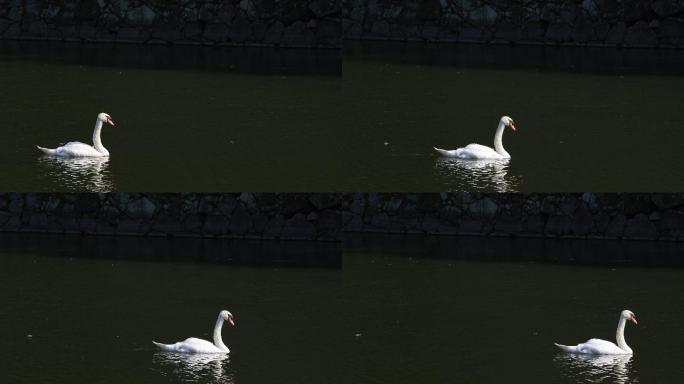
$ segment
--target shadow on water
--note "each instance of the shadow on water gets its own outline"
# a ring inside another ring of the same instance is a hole
[[[49,156],[42,156],[38,159],[40,168],[44,170],[44,174],[50,179],[52,184],[56,186],[55,190],[97,192],[109,192],[115,190],[116,188],[109,171],[109,157],[101,157],[64,158]]]
[[[390,61],[414,65],[449,66],[478,69],[489,69],[536,70],[540,71],[614,75],[618,74],[661,75],[684,75],[684,53],[680,50],[632,49],[581,47],[514,46],[465,44],[435,44],[388,42],[355,42],[345,42],[344,53],[345,57],[355,60]]]
[[[5,233],[0,238],[0,253],[13,251],[24,252],[28,250],[36,254],[68,258],[79,258],[163,262],[183,262],[270,267],[341,268],[341,245],[336,242],[328,242],[257,240],[179,238],[161,238],[98,236],[88,237],[76,235],[32,234]]]
[[[413,258],[462,260],[480,262],[535,262],[566,265],[580,265],[610,267],[671,267],[680,268],[684,267],[684,260],[681,256],[684,251],[684,244],[679,242],[645,241],[630,241],[587,239],[512,238],[467,236],[429,237],[418,235],[348,234],[347,234],[344,241],[345,252],[353,252],[359,250],[374,250],[378,252]]]
[[[630,383],[638,383],[638,373],[633,364],[633,359],[631,355],[591,355],[569,354],[557,354],[553,360],[555,365],[561,374],[577,383],[602,383],[606,382],[623,384]]]
[[[0,59],[6,61],[17,60],[22,61],[31,60],[56,64],[133,68],[214,71],[264,75],[298,75],[341,76],[341,51],[337,49],[295,49],[260,47],[217,47],[195,46],[173,46],[130,44],[90,44],[55,42],[0,41]]]
[[[439,157],[435,163],[435,168],[438,174],[443,177],[445,186],[452,190],[481,191],[508,192],[516,192],[521,182],[521,177],[512,175],[508,175],[510,162],[509,160],[468,160],[453,158]]]
[[[163,352],[156,352],[152,358],[153,369],[158,370],[161,376],[169,376],[176,380],[187,382],[220,383],[230,384],[235,383],[235,375],[233,371],[230,367],[230,357],[226,354],[182,354]]]

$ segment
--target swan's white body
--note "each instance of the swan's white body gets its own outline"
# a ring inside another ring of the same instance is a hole
[[[616,338],[617,344],[612,342],[600,339],[592,339],[574,346],[568,346],[556,343],[553,343],[564,352],[583,354],[606,354],[610,355],[625,354],[633,354],[632,350],[625,341],[624,332],[626,321],[629,320],[637,324],[637,321],[634,313],[628,310],[621,311],[621,313],[616,333]]]
[[[470,144],[465,147],[452,150],[446,150],[434,147],[434,149],[442,155],[448,157],[453,157],[471,160],[497,160],[510,159],[511,157],[509,153],[504,149],[502,141],[503,132],[507,126],[515,131],[516,129],[515,125],[512,119],[507,116],[503,116],[500,120],[494,139],[494,148],[478,144]]]
[[[93,145],[89,145],[81,142],[69,142],[62,146],[53,149],[37,146],[43,153],[50,156],[65,157],[104,157],[109,156],[109,152],[103,145],[101,139],[101,131],[102,127],[105,122],[113,126],[115,125],[110,116],[105,113],[100,113],[97,118],[95,127],[93,133]]]
[[[228,347],[222,342],[221,331],[224,321],[228,321],[232,325],[234,325],[234,318],[232,314],[226,310],[220,312],[214,328],[213,337],[214,342],[212,343],[206,340],[191,337],[179,342],[172,344],[164,344],[153,341],[153,343],[161,349],[167,351],[183,353],[229,353],[230,351]]]

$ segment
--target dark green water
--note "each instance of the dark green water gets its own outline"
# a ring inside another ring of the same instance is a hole
[[[338,362],[342,334],[340,324],[341,271],[337,268],[283,268],[276,266],[251,267],[233,263],[206,263],[219,255],[239,254],[246,258],[259,258],[265,251],[259,244],[226,246],[194,240],[182,241],[126,239],[99,239],[53,236],[12,236],[4,233],[0,238],[0,332],[4,344],[0,354],[0,376],[3,383],[64,383],[79,382],[102,383],[173,383],[178,382],[233,383],[239,382],[260,383],[288,382],[307,383],[335,382],[329,378],[339,377],[342,367]],[[223,328],[223,339],[232,351],[228,358],[185,356],[158,352],[150,341],[175,342],[192,336],[209,339],[219,310],[228,308],[236,317],[236,326]],[[310,253],[308,246],[304,244],[297,252],[292,247],[293,255]],[[321,250],[318,255],[326,259],[324,252],[339,254],[339,250]],[[301,262],[290,266],[310,267],[313,263]]]
[[[121,46],[6,43],[0,44],[0,140],[5,148],[0,155],[0,177],[4,190],[41,191],[242,191],[406,191],[480,190],[491,191],[679,191],[684,189],[681,118],[684,54],[677,51],[582,49],[578,48],[458,46],[452,45],[347,44],[342,61],[339,51],[310,51]],[[513,157],[508,164],[476,164],[440,159],[431,147],[455,148],[474,142],[490,146],[499,118],[506,113],[515,119],[520,130],[504,134],[504,144]],[[33,145],[53,147],[70,140],[89,141],[97,112],[109,112],[118,126],[104,128],[103,141],[112,156],[106,161],[61,161],[41,157]]]
[[[43,382],[150,383],[183,382],[317,383],[324,382],[379,383],[507,382],[610,383],[677,383],[683,373],[681,348],[684,278],[682,244],[667,243],[377,236],[348,238],[341,270],[334,260],[340,251],[329,245],[316,249],[294,242],[281,249],[259,242],[238,242],[3,234],[0,238],[0,332],[4,345],[0,352],[2,382],[23,383]],[[639,317],[639,326],[628,325],[625,337],[636,354],[625,358],[583,358],[558,353],[552,342],[577,343],[592,337],[613,339],[619,310],[631,308]],[[236,316],[237,326],[223,329],[223,338],[232,351],[228,358],[177,355],[157,352],[149,341],[178,341],[190,336],[210,338],[217,311],[227,307]],[[320,265],[300,256],[314,253],[331,262]]]
[[[344,133],[328,123],[339,102],[340,68],[339,51],[318,51],[251,49],[221,49],[113,46],[60,46],[61,50],[49,45],[2,43],[0,57],[0,141],[5,148],[0,155],[0,178],[3,190],[36,191],[275,191],[334,190],[339,187],[341,165],[336,162],[340,157],[330,150]],[[100,111],[110,113],[117,126],[103,128],[102,140],[112,156],[105,160],[57,160],[40,156],[34,145],[53,147],[72,140],[90,143],[96,116]]]
[[[530,47],[486,47],[480,46],[377,44],[352,45],[345,50],[343,66],[345,110],[352,121],[348,122],[350,140],[354,142],[347,158],[349,168],[357,170],[347,181],[349,190],[420,191],[465,190],[511,191],[677,191],[684,189],[684,155],[679,145],[684,139],[680,115],[684,97],[680,91],[684,86],[684,53],[647,50],[618,51],[614,50]],[[484,166],[437,158],[432,146],[453,149],[473,142],[493,147],[493,137],[501,115],[509,115],[515,119],[519,131],[506,130],[502,142],[513,158],[508,164]]]
[[[680,363],[684,356],[681,348],[684,278],[684,270],[643,267],[650,261],[682,254],[682,245],[656,245],[652,243],[552,242],[542,240],[446,239],[424,238],[399,240],[395,237],[378,241],[376,236],[368,241],[356,239],[345,244],[344,267],[345,301],[350,313],[344,336],[354,341],[350,350],[350,382],[379,383],[597,383],[676,383],[684,373]],[[627,307],[639,317],[639,326],[627,325],[626,340],[636,353],[630,358],[579,358],[558,353],[552,342],[576,344],[592,337],[614,340],[619,312]],[[569,257],[570,252],[583,252],[586,263]],[[604,258],[613,258],[612,262],[595,263]]]

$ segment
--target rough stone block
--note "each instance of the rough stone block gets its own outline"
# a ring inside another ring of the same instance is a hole
[[[288,46],[309,46],[314,45],[315,41],[315,37],[312,31],[308,29],[304,23],[300,21],[296,21],[291,25],[285,28],[284,32],[282,37],[281,44]]]
[[[361,231],[364,226],[363,221],[361,216],[355,214],[343,213],[343,230],[345,231],[356,232]]]
[[[226,226],[227,222],[225,217],[220,215],[208,215],[205,219],[203,229],[203,233],[210,235],[223,235],[226,231]],[[246,229],[243,233],[247,233]]]
[[[184,224],[184,231],[191,233],[198,233],[201,231],[204,221],[203,216],[195,214],[192,214],[185,217]]]
[[[554,23],[549,26],[546,31],[545,40],[550,42],[559,43],[563,43],[568,42],[572,40],[572,26],[567,23],[562,22],[560,23]]]
[[[654,47],[657,43],[657,35],[649,26],[645,21],[639,21],[629,28],[625,36],[624,43],[629,46],[640,47]]]
[[[327,193],[318,193],[312,194],[309,198],[309,200],[314,207],[319,210],[329,209],[335,207],[339,207],[341,201],[339,194]]]
[[[150,199],[146,197],[142,197],[129,203],[127,207],[126,212],[129,217],[136,218],[149,218],[153,216],[156,210],[156,206]]]
[[[202,37],[203,28],[199,22],[190,22],[185,24],[183,28],[183,35],[186,40],[195,41],[201,41]]]
[[[238,235],[244,235],[250,232],[251,224],[251,216],[246,208],[238,205],[235,210],[232,216],[228,225],[228,230],[231,234]],[[222,220],[227,221],[225,217]]]
[[[316,239],[316,228],[311,222],[307,221],[305,215],[299,213],[294,215],[293,217],[286,221],[281,233],[281,237],[285,239],[294,239],[299,240]]]
[[[459,40],[463,42],[484,42],[485,40],[484,31],[479,28],[469,27],[465,27],[460,30],[459,36]]]
[[[270,238],[280,238],[285,222],[285,218],[279,214],[271,218],[264,232],[264,236]]]
[[[379,213],[374,214],[370,217],[369,224],[377,229],[381,229],[379,230],[385,229],[389,226],[390,222],[390,219],[387,213],[381,212],[377,212]]]
[[[581,16],[575,21],[572,34],[572,38],[574,41],[581,42],[585,43],[595,38],[595,33],[592,22],[588,18]]]
[[[91,41],[95,41],[97,36],[97,30],[94,26],[88,25],[82,25],[80,29],[79,30],[79,37],[84,40]]]
[[[494,228],[494,232],[500,232],[508,234],[515,234],[519,233],[523,231],[523,227],[522,220],[518,217],[514,217],[509,214],[505,214],[497,217]]]
[[[33,21],[29,24],[28,35],[35,37],[47,37],[48,35],[48,30],[47,23],[43,20],[37,20]]]
[[[459,233],[464,234],[474,234],[479,235],[484,233],[485,228],[484,230],[483,221],[469,218],[465,218],[460,222],[459,227]]]
[[[229,27],[227,33],[227,37],[230,41],[238,43],[243,43],[252,40],[252,29],[251,24],[248,20],[241,18],[237,18]]]
[[[89,234],[93,234],[97,232],[97,228],[98,224],[97,220],[96,220],[92,218],[82,218],[80,221],[79,226],[79,230],[84,233]]]
[[[624,229],[627,221],[625,215],[619,214],[613,218],[608,225],[605,233],[607,237],[616,238],[622,237],[624,233]]]
[[[172,25],[156,25],[151,31],[151,39],[163,41],[168,43],[178,41],[183,39],[183,31],[176,26]]]
[[[606,36],[605,41],[609,44],[620,45],[623,43],[625,34],[627,30],[626,24],[623,22],[619,22],[611,27]]]
[[[326,19],[320,21],[317,25],[315,32],[316,38],[317,43],[322,46],[339,47],[341,46],[342,33],[340,23],[336,20],[332,20]]]
[[[653,239],[657,238],[657,229],[655,225],[650,221],[647,215],[643,214],[639,214],[635,216],[635,217],[628,221],[623,235],[625,238],[634,239]]]
[[[28,225],[29,228],[34,229],[48,229],[48,219],[46,214],[41,212],[37,213],[35,213],[31,214]]]

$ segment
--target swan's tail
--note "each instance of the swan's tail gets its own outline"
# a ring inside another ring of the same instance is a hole
[[[51,149],[45,148],[37,145],[35,146],[45,154],[50,155],[54,153],[54,149]]]
[[[573,353],[577,352],[576,348],[578,347],[574,346],[568,346],[560,344],[554,342],[555,347],[556,346],[564,352]]]
[[[447,150],[435,147],[432,148],[443,156],[450,157],[455,157],[456,155],[456,150]]]
[[[175,351],[173,345],[165,344],[152,341],[153,343],[154,344],[162,350],[169,351]]]

